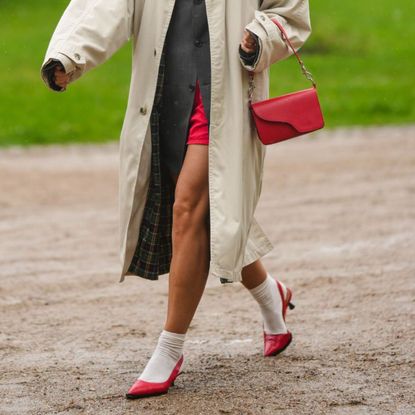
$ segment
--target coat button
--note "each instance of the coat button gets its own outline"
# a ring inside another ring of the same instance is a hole
[[[189,90],[193,92],[195,89],[195,85],[190,84],[189,86]]]
[[[75,53],[74,56],[76,60],[80,60],[80,55],[77,53]]]
[[[198,40],[195,40],[194,43],[196,47],[201,47],[202,45],[202,41]]]
[[[140,108],[140,112],[142,115],[146,115],[147,111],[147,109],[145,105],[144,107],[142,107]]]
[[[156,56],[157,52],[155,48],[154,51],[154,56]]]

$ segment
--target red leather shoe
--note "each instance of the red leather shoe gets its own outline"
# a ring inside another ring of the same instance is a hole
[[[173,385],[176,378],[181,372],[179,373],[183,360],[183,355],[182,355],[173,369],[168,379],[164,382],[150,382],[139,379],[134,383],[126,394],[126,398],[131,399],[136,399],[144,397],[159,395],[167,393],[169,387]]]
[[[264,348],[264,356],[274,356],[282,352],[288,347],[292,340],[292,334],[289,330],[287,333],[275,334],[269,334],[265,332],[263,324]],[[286,287],[286,292],[284,296],[284,290],[281,283],[275,279],[280,295],[282,299],[282,313],[284,321],[285,322],[287,308],[294,309],[295,305],[291,302],[292,294],[292,290]]]

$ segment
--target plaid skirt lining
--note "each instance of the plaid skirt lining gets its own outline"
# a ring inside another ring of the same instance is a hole
[[[161,99],[165,73],[165,52],[161,56],[154,103],[150,117],[152,150],[151,151],[151,166],[150,181],[136,248],[131,262],[128,271],[140,277],[150,280],[158,280],[160,275],[169,273],[172,254],[172,237],[173,207],[175,186],[161,162],[160,155],[159,130],[159,106]],[[221,277],[219,281],[223,284],[233,282]]]
[[[128,271],[145,279],[158,280],[158,276],[169,272],[170,265],[172,254],[171,232],[172,228],[172,208],[174,200],[174,184],[163,167],[160,162],[159,127],[159,104],[161,99],[165,70],[165,61],[163,52],[160,63],[155,98],[153,107],[150,118],[152,151],[151,158],[151,171],[150,180],[142,222],[140,227],[137,245]]]

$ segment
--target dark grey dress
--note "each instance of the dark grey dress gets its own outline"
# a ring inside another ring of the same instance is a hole
[[[202,99],[206,116],[210,125],[210,94],[211,72],[209,32],[205,0],[176,0],[166,37],[164,48],[165,62],[165,71],[164,84],[160,107],[160,148],[162,163],[176,177],[179,173],[185,156],[189,122],[192,110],[196,80],[199,80]],[[247,55],[240,49],[241,56],[250,63],[255,60],[256,54]]]
[[[178,175],[184,158],[189,121],[191,115],[196,82],[198,78],[205,112],[209,121],[210,117],[210,85],[211,79],[210,66],[210,50],[208,24],[204,0],[176,0],[166,38],[164,47],[165,59],[165,73],[163,91],[160,108],[160,148],[162,162],[172,174]]]

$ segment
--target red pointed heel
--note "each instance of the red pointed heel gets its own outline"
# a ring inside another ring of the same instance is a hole
[[[146,397],[159,395],[167,393],[170,386],[173,386],[176,378],[181,374],[180,369],[182,365],[183,361],[183,355],[182,355],[173,369],[168,379],[164,382],[149,382],[139,379],[133,384],[127,393],[126,396],[127,399],[136,399]]]
[[[288,347],[292,340],[292,334],[289,330],[287,333],[275,334],[268,334],[263,329],[264,343],[264,356],[274,356],[284,351]],[[292,296],[292,292],[290,288],[286,287],[286,292],[284,296],[284,290],[282,285],[279,281],[275,279],[280,295],[282,299],[282,315],[285,323],[287,308],[291,310],[295,308],[295,305],[291,302]]]

